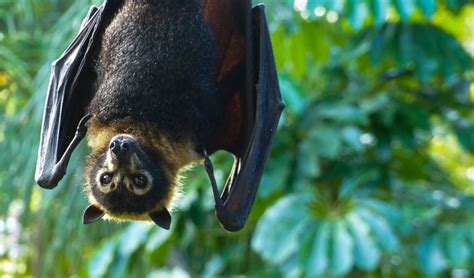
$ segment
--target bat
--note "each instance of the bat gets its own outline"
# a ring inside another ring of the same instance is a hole
[[[72,153],[86,134],[91,152],[86,160],[85,175],[85,188],[90,204],[83,214],[83,223],[88,224],[104,218],[152,221],[162,228],[169,229],[171,222],[170,208],[178,184],[178,172],[189,164],[203,163],[210,180],[215,202],[216,215],[223,228],[230,231],[237,231],[243,228],[254,202],[263,171],[284,105],[281,98],[271,42],[263,4],[251,8],[251,0],[106,0],[100,7],[91,7],[77,35],[61,56],[53,62],[43,117],[35,179],[42,188],[53,189],[64,176]],[[221,193],[218,188],[209,156],[220,149],[230,152],[234,158],[233,168]]]

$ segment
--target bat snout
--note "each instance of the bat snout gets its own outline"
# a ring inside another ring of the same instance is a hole
[[[134,142],[132,139],[124,137],[117,137],[119,138],[113,137],[109,145],[109,150],[116,155],[120,155],[129,152],[131,147]]]
[[[108,155],[113,163],[114,164],[118,162],[120,164],[124,163],[126,164],[131,158],[140,148],[139,143],[132,137],[128,135],[118,135],[113,137],[110,141],[108,151]]]

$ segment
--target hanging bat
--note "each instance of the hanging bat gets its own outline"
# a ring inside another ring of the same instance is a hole
[[[251,0],[106,0],[100,7],[92,7],[84,20],[79,33],[62,55],[52,65],[52,72],[45,105],[35,178],[40,187],[53,189],[65,174],[72,152],[87,134],[91,152],[86,161],[85,176],[85,188],[90,204],[83,214],[83,223],[88,224],[103,218],[150,220],[168,230],[172,220],[169,211],[178,183],[178,173],[184,166],[203,161],[210,179],[215,201],[216,214],[224,229],[235,231],[243,227],[250,212],[283,107],[263,4],[251,9]],[[217,150],[226,150],[234,155],[234,165],[221,195],[218,190],[209,156]]]

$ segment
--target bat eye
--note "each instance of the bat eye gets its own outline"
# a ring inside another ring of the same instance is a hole
[[[105,173],[101,175],[100,179],[100,183],[104,185],[105,185],[109,184],[112,180],[112,175],[109,173]]]
[[[140,188],[144,188],[147,185],[148,181],[146,176],[144,175],[137,175],[133,176],[133,181],[136,187]]]

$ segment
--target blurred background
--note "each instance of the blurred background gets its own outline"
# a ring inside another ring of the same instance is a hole
[[[282,92],[286,106],[253,210],[244,229],[236,233],[225,232],[219,225],[214,215],[211,188],[202,166],[198,165],[185,175],[182,198],[177,202],[171,231],[166,231],[149,224],[101,222],[86,226],[81,224],[82,211],[87,205],[82,189],[82,171],[86,146],[75,152],[68,174],[56,189],[48,191],[36,186],[33,179],[43,106],[52,61],[63,51],[77,31],[90,5],[100,1],[44,0],[0,0],[0,276],[34,275],[48,277],[74,276],[203,277],[242,275],[267,277],[473,277],[474,266],[474,1],[452,0],[267,0],[266,4]],[[219,153],[213,156],[218,180],[222,185],[231,165],[232,157]]]

